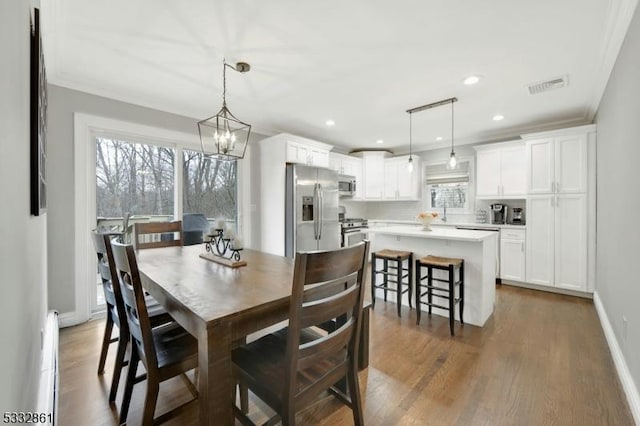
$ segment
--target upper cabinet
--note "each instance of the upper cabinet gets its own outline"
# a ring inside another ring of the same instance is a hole
[[[526,193],[526,161],[525,146],[523,142],[518,141],[484,145],[475,147],[477,152],[476,157],[476,198],[523,198]]]
[[[420,167],[420,158],[413,154],[414,172],[409,172],[407,167],[409,156],[404,156],[389,158],[385,159],[384,178],[384,198],[390,200],[418,200],[420,197],[419,185]]]
[[[413,155],[414,170],[410,173],[407,168],[409,156],[387,157],[388,153],[383,151],[366,151],[361,153],[362,157],[362,183],[356,186],[356,197],[366,201],[420,200],[420,178],[421,170],[419,157]]]
[[[553,137],[546,137],[528,140],[526,144],[527,160],[527,189],[529,194],[568,193],[582,193],[586,191],[587,183],[587,137],[585,133],[564,134]]]
[[[286,162],[297,163],[321,167],[329,167],[329,153],[332,146],[318,142],[295,137],[291,137],[287,142],[286,155]]]
[[[385,152],[371,151],[373,152],[363,152],[362,156],[363,166],[363,184],[364,188],[363,195],[363,199],[370,200],[381,200],[384,198],[385,164]]]

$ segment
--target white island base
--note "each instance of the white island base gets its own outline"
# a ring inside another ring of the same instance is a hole
[[[393,226],[369,229],[368,234],[371,241],[371,252],[386,249],[410,251],[414,253],[414,260],[427,255],[460,258],[464,259],[464,284],[465,298],[463,318],[465,323],[482,327],[494,311],[498,233],[487,231],[450,229],[433,227],[431,232],[414,226]],[[432,313],[448,317],[448,311],[433,307]],[[447,272],[434,270],[434,277],[447,278]],[[383,290],[376,289],[376,295],[379,304],[384,297]],[[406,293],[401,302],[408,307],[408,301]],[[458,308],[456,305],[455,320],[459,320]],[[421,306],[422,312],[428,312],[428,306]],[[415,284],[412,299],[415,308]],[[395,302],[395,297],[388,297],[388,302]],[[445,283],[433,282],[438,286],[446,286]],[[426,268],[423,268],[422,276],[426,275]],[[440,299],[442,303],[446,303],[445,299]],[[437,304],[439,298],[434,298]],[[426,318],[423,314],[422,321]]]

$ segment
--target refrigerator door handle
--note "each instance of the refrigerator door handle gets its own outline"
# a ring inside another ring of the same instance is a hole
[[[319,214],[318,219],[319,225],[318,240],[322,239],[322,234],[324,217],[324,189],[323,189],[321,184],[318,184],[319,194],[320,198],[319,201]]]
[[[314,239],[317,240],[319,239],[319,227],[318,216],[320,208],[319,206],[320,200],[319,188],[319,184],[316,183],[314,186],[313,212],[314,218]]]

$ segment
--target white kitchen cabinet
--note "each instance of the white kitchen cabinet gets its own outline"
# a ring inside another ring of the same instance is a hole
[[[370,152],[363,152],[363,180],[364,185],[363,198],[367,200],[381,200],[384,198],[385,182],[385,152],[380,152],[372,151]]]
[[[527,140],[527,190],[529,194],[558,193],[582,193],[586,191],[587,179],[587,138],[585,133],[579,133],[531,140]]]
[[[317,145],[309,142],[300,142],[292,140],[287,141],[286,156],[286,162],[297,163],[320,167],[329,167],[329,149]]]
[[[500,278],[505,280],[520,281],[525,281],[526,272],[525,267],[526,262],[525,249],[525,230],[502,229],[500,240]]]
[[[526,162],[525,147],[523,142],[513,142],[476,146],[476,194],[477,198],[493,199],[498,198],[522,198],[526,192]]]
[[[587,255],[587,194],[547,194],[545,195],[532,195],[527,198],[526,281],[535,284],[580,291],[587,291],[586,265]]]
[[[330,152],[329,155],[329,168],[338,172],[339,174],[351,176],[355,176],[357,172],[361,173],[362,165],[361,166],[362,161],[360,158],[338,153]]]
[[[587,255],[587,200],[585,194],[557,194],[554,201],[555,215],[555,269],[554,278],[556,287],[573,290],[586,291]]]
[[[554,209],[553,202],[554,196],[550,195],[537,195],[527,197],[527,219],[526,252],[526,281],[535,284],[553,286],[554,280],[553,274],[554,258]]]

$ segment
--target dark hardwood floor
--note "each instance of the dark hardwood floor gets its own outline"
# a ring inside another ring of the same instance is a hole
[[[633,420],[615,370],[593,303],[588,300],[502,285],[497,291],[496,310],[484,328],[456,324],[456,337],[450,337],[447,318],[423,315],[420,327],[415,325],[416,313],[403,306],[402,318],[397,318],[395,304],[378,301],[371,317],[370,365],[360,376],[365,403],[365,421],[369,425],[634,425]],[[60,331],[60,425],[94,424],[117,425],[117,411],[107,403],[111,368],[100,378],[96,373],[104,320],[98,320]],[[297,416],[299,424],[352,425],[351,411],[332,397],[328,396]],[[189,394],[181,380],[175,379],[161,385],[157,409],[161,413],[189,398]],[[144,383],[135,386],[128,424],[139,424],[144,396]],[[191,411],[167,424],[180,425],[197,424],[197,406]],[[122,393],[118,392],[118,408]],[[106,365],[113,365],[111,356]]]

